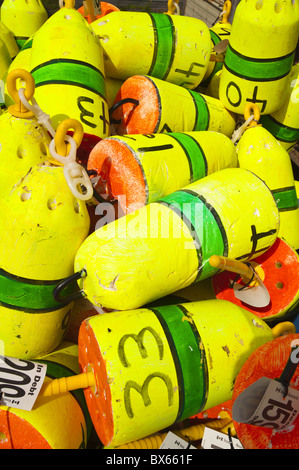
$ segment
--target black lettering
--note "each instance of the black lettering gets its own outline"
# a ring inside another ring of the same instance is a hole
[[[205,66],[199,63],[193,62],[192,62],[188,70],[179,69],[175,69],[175,72],[181,73],[185,75],[186,75],[186,77],[192,76],[196,76],[200,75],[200,72],[193,72],[193,68],[195,67],[199,67],[203,68]]]
[[[257,99],[258,86],[255,86],[254,89],[252,99],[247,98],[246,100],[247,102],[258,103],[263,103],[262,106],[261,111],[262,113],[265,109],[267,104],[267,100],[263,100]]]
[[[86,116],[94,118],[94,114],[83,107],[82,102],[87,102],[93,104],[94,104],[94,100],[88,97],[83,96],[79,96],[77,99],[77,104],[80,111],[81,111],[80,116],[80,120],[85,124],[93,128],[96,128],[96,124],[93,123],[84,118]]]
[[[142,358],[146,358],[148,356],[146,348],[144,346],[144,335],[146,331],[152,334],[158,346],[159,358],[162,361],[164,353],[163,343],[159,335],[153,328],[149,327],[145,327],[137,334],[139,335],[133,334],[127,334],[122,337],[119,342],[118,347],[118,352],[119,358],[121,362],[125,367],[131,366],[126,357],[124,350],[125,345],[126,341],[130,338],[134,340],[137,344],[138,348]]]
[[[226,96],[228,100],[231,105],[232,106],[237,107],[241,104],[242,98],[242,94],[240,89],[238,85],[232,81],[227,85],[226,92]],[[239,96],[238,100],[235,102],[232,101],[229,96],[229,91],[231,87],[234,87],[236,90]]]

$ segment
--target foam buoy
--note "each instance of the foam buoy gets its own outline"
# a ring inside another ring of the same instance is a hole
[[[265,344],[258,347],[249,357],[240,369],[235,381],[232,399],[233,407],[240,394],[247,388],[255,382],[263,377],[271,379],[279,379],[291,355],[294,346],[299,344],[299,335],[295,333],[278,337]],[[283,429],[277,429],[275,425],[275,419],[281,420],[282,416],[287,419],[292,410],[292,405],[288,399],[282,400],[281,394],[281,402],[270,403],[265,413],[265,421],[270,421],[270,427],[266,427],[235,421],[233,412],[234,425],[239,439],[245,449],[298,449],[298,427],[299,423],[298,419],[291,425]],[[291,378],[290,376],[290,387],[298,390],[299,371],[298,366]],[[298,353],[297,355],[297,365],[298,363]]]
[[[82,150],[87,140],[88,149],[101,139],[109,135],[109,115],[105,88],[103,54],[101,43],[81,14],[71,6],[75,2],[69,1],[66,5],[52,15],[44,25],[34,34],[31,53],[30,72],[34,78],[36,90],[35,97],[41,108],[50,115],[55,130],[61,122],[68,118],[76,119],[83,125],[84,135],[81,146]]]
[[[288,93],[281,107],[275,112],[270,115],[265,115],[261,116],[260,121],[264,128],[268,130],[288,152],[291,150],[299,139],[299,115],[298,111],[299,93],[299,63],[293,66],[291,71],[289,80]]]
[[[284,239],[296,250],[299,249],[299,211],[297,199],[293,172],[290,157],[286,150],[280,145],[272,134],[266,129],[257,125],[253,125],[246,130],[240,139],[237,148],[238,163],[241,168],[245,168],[251,171],[264,180],[272,192],[278,207],[280,215],[280,223],[279,236]]]
[[[47,354],[54,350],[62,340],[68,324],[72,302],[62,303],[54,299],[53,292],[58,281],[72,274],[74,257],[80,245],[89,232],[89,218],[85,203],[72,194],[65,178],[63,168],[45,163],[33,166],[23,174],[10,191],[2,195],[0,202],[2,226],[0,255],[1,261],[0,268],[0,336],[4,343],[6,355],[23,359],[28,359]]]
[[[6,406],[0,406],[0,449],[86,449],[92,425],[82,390],[71,391],[55,398],[38,396],[34,405],[30,411]],[[47,368],[44,384],[48,384],[62,376],[70,377],[79,373],[78,354],[78,346],[64,341],[54,352],[46,356],[34,359],[39,364],[46,364]],[[10,384],[10,391],[15,387]]]
[[[80,288],[93,305],[118,310],[137,308],[148,303],[215,274],[216,270],[209,265],[208,260],[212,254],[216,254],[244,259],[250,259],[265,251],[276,241],[279,224],[278,210],[271,193],[266,185],[253,173],[237,168],[227,168],[206,177],[186,187],[105,225],[89,235],[77,251],[74,268]],[[58,294],[61,289],[58,284]]]
[[[256,103],[260,110],[261,114],[270,114],[278,110],[282,105],[287,95],[289,74],[293,65],[299,32],[299,5],[297,1],[290,0],[283,2],[256,0],[241,0],[238,4],[234,15],[229,42],[220,79],[219,98],[228,109],[239,114],[243,114],[244,107],[248,102]]]
[[[82,322],[86,319],[94,315],[97,315],[105,313],[103,309],[100,313],[99,308],[96,310],[92,304],[88,300],[84,298],[79,299],[75,300],[71,312],[69,321],[66,332],[64,336],[64,341],[68,341],[73,343],[78,344],[78,340],[79,330]]]
[[[41,0],[4,0],[1,6],[1,20],[13,33],[17,44],[20,50],[26,40],[40,28],[48,19],[48,14]]]
[[[124,82],[116,96],[114,105],[110,110],[111,121],[114,125],[117,134],[146,134],[168,132],[215,131],[220,132],[230,138],[235,128],[236,123],[234,115],[227,110],[219,100],[162,80],[146,76],[137,75],[129,78]]]
[[[11,64],[11,58],[8,50],[6,45],[2,39],[0,37],[0,111],[6,108],[5,99],[5,83],[10,64]]]
[[[87,168],[96,172],[99,181],[95,188],[102,195],[106,194],[113,199],[118,199],[124,213],[132,212],[143,205],[152,202],[210,174],[225,168],[237,166],[237,161],[235,147],[229,138],[220,133],[209,131],[186,133],[176,133],[141,135],[114,136],[104,139],[95,146],[89,156]]]
[[[188,88],[195,88],[203,78],[209,62],[211,51],[211,42],[209,30],[204,22],[196,18],[158,13],[133,12],[125,11],[115,11],[91,23],[92,28],[101,41],[104,51],[106,76],[125,80],[131,76],[139,74],[152,76]]]
[[[31,100],[35,92],[33,77],[25,69],[16,69],[9,72],[7,79],[6,85],[12,104],[4,111],[0,117],[0,167],[1,181],[0,196],[5,196],[13,190],[13,186],[23,177],[25,176],[32,166],[48,161],[50,155],[48,148],[51,139],[45,127],[38,123],[37,119],[32,112],[24,106],[20,99],[17,88],[17,84],[20,80],[24,86],[24,94],[28,100]]]
[[[272,330],[260,319],[239,307],[226,301],[212,300],[149,309],[145,308],[120,312],[112,312],[106,315],[91,317],[82,323],[79,333],[79,361],[82,373],[77,379],[76,386],[80,386],[81,379],[88,408],[96,431],[101,441],[105,446],[112,447],[147,436],[230,399],[232,395],[234,380],[249,355],[260,345],[272,340],[278,333],[282,327]],[[57,380],[41,390],[44,395],[63,392],[68,389],[68,380]],[[283,325],[291,330],[292,324]]]

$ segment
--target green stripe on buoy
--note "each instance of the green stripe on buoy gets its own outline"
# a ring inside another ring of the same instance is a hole
[[[168,135],[176,140],[180,145],[184,151],[188,160],[190,169],[190,183],[198,180],[206,176],[208,170],[207,161],[203,150],[198,142],[191,136],[187,134],[183,133],[169,133]]]
[[[292,186],[292,187],[273,190],[272,193],[276,202],[279,211],[281,212],[285,211],[294,210],[298,208],[298,203],[296,191],[295,186]]]
[[[266,129],[277,139],[283,142],[289,143],[293,143],[299,140],[299,129],[293,128],[285,125],[277,121],[273,116],[269,115],[261,115],[259,121],[263,126]]]
[[[286,76],[290,71],[294,61],[295,51],[282,57],[267,59],[256,59],[245,56],[239,53],[228,44],[225,57],[225,67],[233,74],[241,78],[254,81],[268,81],[277,80]]]
[[[175,30],[172,19],[169,15],[164,15],[152,13],[148,13],[152,21],[154,33],[154,50],[152,62],[148,75],[165,80],[168,75],[173,62],[175,47]]]
[[[196,114],[194,126],[192,130],[193,131],[204,131],[208,130],[210,118],[210,115],[207,103],[203,96],[199,93],[195,92],[192,90],[188,89],[188,91],[191,95],[196,109]]]
[[[30,72],[35,80],[35,87],[50,84],[63,84],[77,86],[87,89],[99,95],[105,99],[106,93],[104,77],[100,70],[84,62],[75,60],[63,59],[56,59],[41,64],[35,68]]]
[[[169,343],[176,369],[179,387],[179,409],[176,421],[181,421],[198,413],[203,409],[206,402],[208,390],[208,372],[207,363],[204,350],[200,348],[201,342],[200,336],[194,323],[191,316],[188,315],[188,311],[182,305],[174,305],[170,306],[162,306],[151,309],[155,314],[160,322]]]

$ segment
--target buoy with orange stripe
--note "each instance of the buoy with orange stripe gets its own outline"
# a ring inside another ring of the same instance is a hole
[[[137,75],[129,78],[124,82],[116,96],[114,105],[110,109],[110,121],[114,125],[116,133],[120,135],[129,134],[146,134],[166,132],[217,131],[231,138],[236,125],[235,116],[226,109],[220,100],[206,96],[194,91],[153,77]]]
[[[253,172],[265,181],[272,192],[278,207],[280,216],[280,223],[279,236],[287,241],[295,250],[299,250],[299,211],[293,172],[290,157],[286,150],[282,147],[273,135],[253,120],[240,139],[237,146],[237,155],[240,168],[245,168]],[[249,116],[251,107],[255,110],[257,121],[259,121],[259,112],[258,107],[250,105],[246,107],[245,116]]]
[[[4,0],[0,8],[1,14],[1,20],[14,35],[17,44],[20,50],[27,39],[38,30],[48,19],[48,14],[41,0]]]
[[[0,260],[0,336],[3,341],[6,355],[23,359],[29,359],[50,353],[59,345],[63,338],[68,324],[72,302],[60,302],[54,299],[53,292],[58,282],[73,273],[73,264],[75,255],[79,247],[89,232],[89,217],[85,201],[75,196],[70,188],[62,165],[56,166],[45,161],[28,168],[0,198],[1,227]],[[83,131],[79,129],[74,139],[82,139]],[[55,137],[59,134],[58,128]]]
[[[117,11],[109,14],[91,23],[91,27],[100,40],[104,50],[105,70],[107,76],[125,80],[133,75],[147,75],[191,89],[195,88],[202,80],[209,63],[211,51],[211,42],[209,30],[206,24],[197,18],[159,13],[131,12],[127,11]]]
[[[79,387],[83,388],[90,415],[99,438],[104,445],[111,448],[142,438],[231,399],[234,381],[241,367],[252,352],[259,346],[270,341],[285,331],[294,332],[294,324],[286,322],[270,329],[261,319],[228,301],[211,300],[153,308],[143,308],[119,312],[114,312],[101,316],[93,316],[82,323],[79,333],[79,361],[82,373],[75,378],[63,378],[43,387],[40,393],[45,396],[62,393],[66,390]]]
[[[299,115],[298,111],[299,95],[299,63],[293,66],[291,71],[287,97],[280,108],[275,112],[270,115],[262,115],[260,118],[260,122],[264,128],[268,130],[285,149],[289,152],[299,140]]]
[[[277,385],[283,389],[285,378],[288,386],[298,391],[299,372],[298,363],[298,356],[299,334],[294,333],[275,338],[267,343],[260,346],[254,351],[250,355],[239,371],[235,381],[232,399],[233,411],[233,421],[238,437],[241,442],[244,449],[298,449],[299,445],[298,432],[299,423],[298,418],[290,425],[282,429],[277,429],[277,425],[280,424],[283,417],[286,421],[294,410],[292,400],[280,394],[281,399],[276,401],[272,399],[272,401],[265,410],[263,423],[271,426],[267,427],[240,422],[235,419],[234,408],[236,401],[245,390],[255,382],[264,377],[267,379],[277,380]],[[294,364],[287,370],[286,366],[292,362],[294,357]],[[258,406],[262,398],[254,397]],[[287,374],[283,375],[286,369]]]
[[[82,5],[78,10],[84,17],[87,21],[89,23],[91,23],[100,18],[110,13],[115,11],[119,11],[119,8],[114,5],[110,3],[105,2],[101,2],[97,0],[84,0]]]
[[[41,108],[51,116],[53,126],[56,130],[58,126],[64,119],[71,118],[80,121],[84,130],[84,136],[80,148],[82,152],[86,146],[89,152],[94,145],[101,139],[109,136],[109,115],[105,88],[103,54],[101,43],[81,14],[73,8],[74,0],[67,0],[66,5],[53,14],[43,26],[34,34],[31,53],[30,72],[34,78],[36,89],[36,99]]]
[[[210,131],[198,131],[200,132],[181,133],[140,134],[121,136],[114,136],[104,139],[93,148],[89,156],[87,169],[96,173],[94,180],[98,182],[94,186],[99,195],[107,195],[110,199],[118,201],[124,213],[132,212],[143,205],[152,202],[210,174],[225,168],[237,166],[235,146],[229,138],[222,134]]]
[[[68,392],[54,398],[38,396],[31,411],[0,405],[0,449],[86,449],[92,426],[84,395],[82,390],[77,390],[72,392]],[[79,373],[78,354],[78,346],[69,342],[63,342],[54,352],[46,356],[33,359],[39,364],[45,364],[47,368],[44,384],[48,384],[62,376],[71,377]],[[9,393],[15,393],[16,385],[10,384]]]
[[[17,182],[28,173],[31,167],[44,162],[48,160],[49,154],[48,146],[51,140],[46,128],[39,123],[33,112],[26,108],[21,101],[18,92],[17,86],[21,81],[24,91],[24,96],[30,101],[35,93],[34,81],[32,76],[26,70],[18,68],[9,72],[7,78],[7,96],[10,96],[10,104],[0,117],[0,168],[1,180],[0,193],[1,197],[10,193]]]
[[[247,102],[258,104],[261,114],[271,114],[280,108],[287,96],[289,75],[293,65],[299,32],[299,6],[298,1],[289,0],[285,1],[267,0],[241,0],[238,4],[234,15],[228,48],[225,55],[225,59],[221,74],[219,96],[226,108],[234,112],[242,115]]]
[[[216,172],[173,193],[100,227],[87,237],[77,252],[74,264],[74,271],[82,295],[86,296],[93,305],[116,310],[136,308],[215,274],[216,270],[210,266],[208,260],[211,255],[215,254],[247,260],[253,258],[270,247],[276,241],[279,224],[278,210],[272,195],[265,183],[251,172],[238,168],[227,168]],[[57,285],[56,293],[58,298],[64,299],[63,289],[75,279],[70,278]]]

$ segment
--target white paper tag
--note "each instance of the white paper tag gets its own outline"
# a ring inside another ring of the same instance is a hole
[[[31,410],[39,393],[45,377],[47,366],[36,362],[18,359],[5,356],[0,356],[0,392],[2,396],[0,401],[0,405],[7,406],[29,411]]]
[[[225,434],[210,428],[206,427],[204,432],[202,441],[201,446],[204,449],[244,449],[238,438],[232,437],[231,438]]]
[[[187,442],[173,433],[169,431],[165,438],[160,447],[160,449],[195,449],[197,448],[191,445]]]
[[[284,390],[284,386],[277,381],[266,377],[262,377],[247,388],[238,396],[233,405],[232,410],[232,416],[234,421],[264,427],[275,429],[283,429],[292,425],[299,413],[299,391],[288,386],[288,394],[283,399]]]

